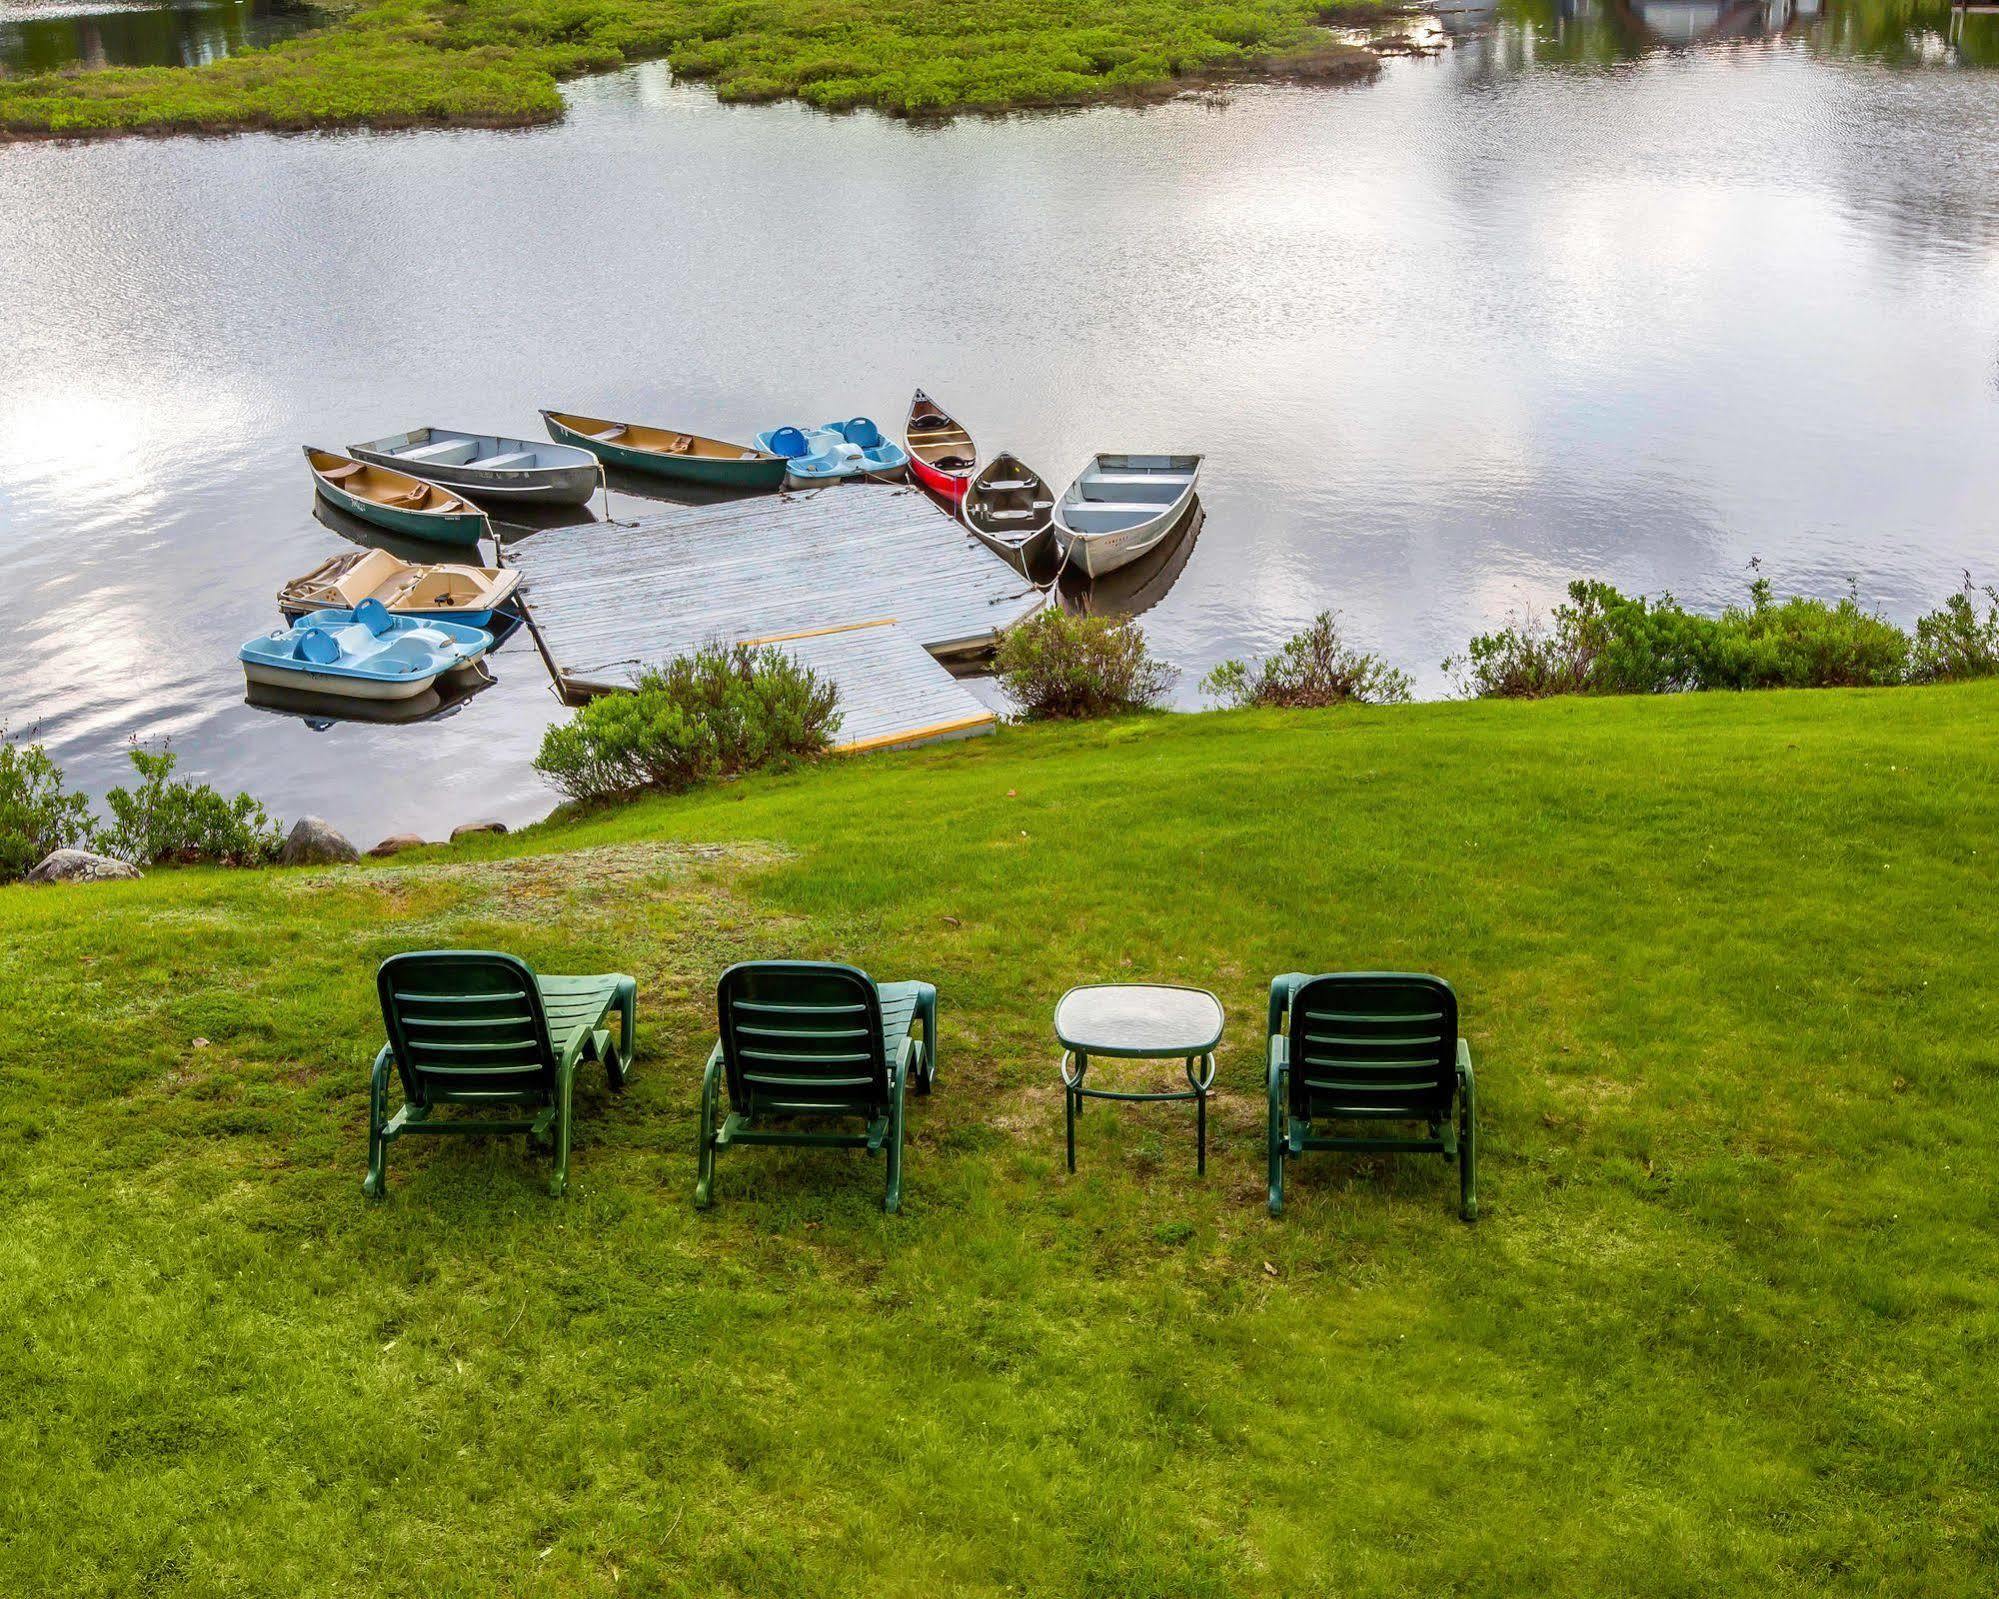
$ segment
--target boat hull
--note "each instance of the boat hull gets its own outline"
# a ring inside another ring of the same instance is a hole
[[[995,536],[975,527],[968,526],[967,530],[978,542],[1026,574],[1031,574],[1034,568],[1047,559],[1054,549],[1054,529],[1046,525],[1018,543]]]
[[[382,702],[412,699],[428,691],[440,681],[476,672],[476,661],[446,671],[395,681],[371,680],[318,671],[304,665],[279,667],[248,660],[242,662],[248,684],[284,689],[327,697]]]
[[[679,455],[627,446],[586,436],[550,417],[544,417],[549,435],[557,442],[584,448],[603,463],[650,476],[712,488],[767,491],[781,488],[786,476],[787,463],[781,459],[758,457],[734,460],[696,455]]]
[[[948,472],[931,465],[912,454],[908,464],[907,472],[927,491],[954,506],[963,501],[971,475],[969,471]]]
[[[1185,521],[1192,504],[1192,494],[1166,509],[1160,516],[1117,532],[1080,534],[1057,523],[1048,530],[1066,565],[1094,580],[1144,557]]]
[[[320,479],[316,479],[318,492],[334,506],[363,521],[400,535],[436,544],[476,548],[490,525],[483,513],[429,513],[384,506],[370,500],[350,494]]]
[[[600,470],[594,463],[491,471],[472,465],[459,466],[425,463],[420,474],[428,480],[472,496],[515,503],[578,505],[588,502],[601,482]],[[409,465],[388,453],[355,446],[349,453],[357,459],[397,470],[410,470]]]

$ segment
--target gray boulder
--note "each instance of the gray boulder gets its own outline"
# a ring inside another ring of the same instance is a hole
[[[138,868],[126,862],[85,850],[66,848],[54,851],[26,874],[25,881],[31,883],[55,883],[137,879],[144,875]]]
[[[382,840],[368,851],[370,857],[385,858],[399,853],[407,849],[423,847],[427,842],[421,835],[406,833],[389,836]]]
[[[347,838],[323,819],[306,815],[296,822],[285,839],[279,854],[280,863],[285,865],[330,864],[350,863],[359,860],[359,852]]]
[[[461,824],[453,829],[450,836],[454,842],[468,836],[479,834],[505,834],[508,830],[507,825],[500,820],[488,819]]]

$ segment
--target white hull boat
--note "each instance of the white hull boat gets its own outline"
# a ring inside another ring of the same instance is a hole
[[[602,475],[595,455],[569,444],[472,433],[437,427],[423,427],[350,447],[351,457],[371,464],[410,473],[476,497],[528,503],[584,504],[598,488]]]
[[[1190,514],[1203,457],[1197,454],[1105,454],[1097,454],[1053,507],[1053,535],[1064,564],[1094,579],[1133,562],[1155,547]]]

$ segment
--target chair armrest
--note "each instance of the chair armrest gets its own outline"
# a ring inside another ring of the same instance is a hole
[[[1473,1081],[1473,1068],[1468,1041],[1461,1037],[1457,1041],[1457,1069],[1460,1086],[1470,1085]]]
[[[895,1064],[895,1075],[898,1082],[906,1077],[911,1066],[912,1056],[920,1053],[923,1046],[913,1032],[904,1036],[900,1043]]]
[[[1273,979],[1270,987],[1267,1034],[1276,1035],[1283,1033],[1293,994],[1298,986],[1309,979],[1305,973],[1287,973]]]

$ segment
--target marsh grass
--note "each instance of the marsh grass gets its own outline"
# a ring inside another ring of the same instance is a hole
[[[1999,854],[1999,683],[1946,688],[1121,718],[762,778],[376,867],[293,872],[158,871],[141,883],[0,892],[0,1501],[0,1592],[28,1595],[417,1592],[432,1594],[1929,1594],[1982,1592],[1999,1557],[1999,1436],[1986,1377],[1999,1332],[1999,999],[1992,863]],[[374,962],[400,947],[443,942],[510,947],[547,970],[628,969],[640,979],[640,1055],[623,1097],[587,1076],[570,1196],[553,1202],[518,1140],[398,1147],[385,1204],[360,1198]],[[749,954],[836,956],[941,987],[940,1088],[915,1111],[904,1215],[881,1216],[879,1168],[847,1152],[744,1151],[722,1166],[714,1211],[692,1210],[694,1111],[719,969]],[[1462,1225],[1442,1162],[1325,1156],[1296,1163],[1281,1222],[1264,1214],[1260,1022],[1269,973],[1338,965],[1430,968],[1456,984],[1481,1075],[1481,1221]],[[1193,1178],[1186,1107],[1091,1107],[1082,1171],[1065,1176],[1048,1015],[1070,982],[1123,976],[1209,984],[1228,1008],[1209,1178]]]
[[[708,81],[727,101],[796,98],[826,109],[870,107],[905,115],[1157,96],[1192,78],[1254,71],[1308,77],[1366,76],[1377,69],[1371,53],[1334,39],[1315,24],[1325,7],[1312,0],[1099,0],[750,0],[389,0],[356,6],[324,30],[196,68],[112,68],[0,79],[0,130],[20,135],[420,124],[523,125],[560,117],[559,80],[648,58],[666,58],[681,77]]]

